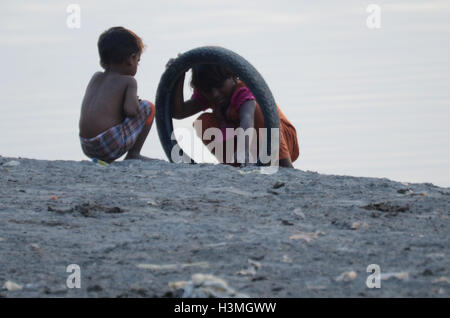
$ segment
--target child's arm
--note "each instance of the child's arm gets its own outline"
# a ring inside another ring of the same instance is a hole
[[[203,110],[204,105],[200,105],[197,101],[191,99],[184,102],[183,90],[184,86],[185,74],[183,74],[175,85],[173,98],[172,109],[172,117],[176,119],[183,119],[191,116]],[[166,64],[166,70],[173,63],[175,59],[171,58]],[[179,56],[182,54],[180,53],[177,55]]]
[[[244,131],[249,128],[253,128],[254,126],[254,115],[256,107],[256,104],[255,100],[246,100],[241,106],[239,110],[240,116],[240,127],[244,129]]]
[[[255,100],[246,100],[241,106],[239,110],[240,116],[240,127],[245,131],[250,128],[251,128],[249,136],[245,135],[245,161],[244,165],[248,164],[250,159],[249,151],[254,137],[254,115],[256,107],[256,103]]]
[[[183,119],[191,116],[203,110],[204,105],[200,105],[196,100],[191,99],[184,101],[183,91],[185,75],[183,74],[178,81],[175,86],[172,107],[172,117],[176,119]]]
[[[124,112],[126,117],[134,118],[138,113],[139,111],[139,101],[137,95],[137,82],[134,77],[129,77],[126,90],[125,92],[124,107]]]

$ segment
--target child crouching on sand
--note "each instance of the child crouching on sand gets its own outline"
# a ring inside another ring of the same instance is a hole
[[[237,159],[239,155],[236,149],[230,160],[230,156],[226,152],[227,144],[230,139],[227,135],[227,128],[241,128],[245,131],[253,128],[257,131],[256,138],[260,136],[259,130],[265,127],[263,114],[251,91],[246,86],[230,69],[218,64],[199,64],[192,67],[192,78],[191,85],[195,91],[189,100],[184,101],[183,94],[184,75],[176,85],[172,114],[175,119],[182,119],[212,108],[212,113],[204,113],[199,116],[194,123],[197,134],[206,146],[212,142],[211,138],[205,138],[205,131],[212,127],[222,130],[223,141],[217,141],[223,149],[220,155],[216,154],[214,147],[212,152],[221,163],[236,165],[236,162],[241,162],[240,167],[251,163],[248,144],[252,141],[246,141],[244,160]],[[277,105],[280,123],[279,166],[293,168],[292,163],[299,157],[299,149],[296,129],[288,120]],[[172,58],[168,63],[167,68],[173,62]],[[232,144],[236,145],[235,139]]]
[[[134,77],[136,73],[141,54],[144,48],[141,38],[131,31],[121,27],[112,27],[100,35],[98,42],[98,47],[101,65],[105,71],[95,73],[88,84],[82,104],[79,125],[79,133],[82,150],[86,156],[110,163],[127,153],[126,159],[151,159],[139,155],[142,147],[151,128],[155,114],[155,107],[151,102],[137,99],[137,83]]]

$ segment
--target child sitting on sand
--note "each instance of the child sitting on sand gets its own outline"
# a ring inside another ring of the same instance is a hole
[[[174,118],[181,119],[191,116],[201,111],[211,108],[213,113],[204,113],[199,116],[194,123],[194,127],[202,127],[195,131],[206,146],[212,141],[204,137],[205,131],[209,128],[217,128],[223,131],[223,153],[226,159],[230,157],[226,154],[226,143],[228,138],[226,134],[226,127],[235,129],[239,127],[244,129],[253,128],[258,132],[260,128],[264,128],[264,118],[260,107],[251,92],[243,82],[239,80],[231,70],[218,64],[201,64],[193,66],[191,85],[195,91],[190,99],[184,102],[183,93],[184,75],[176,85],[172,113]],[[279,166],[293,168],[292,163],[299,157],[299,149],[296,130],[277,106],[280,122]],[[240,161],[242,167],[250,163],[249,145],[252,141],[246,140],[244,159]],[[230,160],[226,162],[212,151],[220,163],[230,163]],[[234,166],[238,155],[235,148],[234,158],[231,162]],[[172,63],[173,59],[168,61],[167,68]],[[201,126],[195,124],[201,121]],[[256,138],[261,135],[257,133]]]
[[[134,77],[136,73],[141,54],[144,48],[141,38],[131,31],[121,27],[113,27],[101,34],[98,41],[98,47],[101,65],[105,71],[95,73],[88,84],[82,104],[79,126],[79,133],[82,150],[88,157],[98,159],[109,163],[127,153],[126,159],[150,159],[140,155],[140,151],[151,128],[155,113],[155,107],[151,102],[138,99],[137,92],[137,83]]]

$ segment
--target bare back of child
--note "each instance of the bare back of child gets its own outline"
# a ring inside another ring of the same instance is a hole
[[[94,74],[87,87],[84,99],[83,98],[80,121],[80,136],[87,138],[91,138],[124,121],[125,116],[130,117],[135,116],[139,105],[136,89],[137,86],[134,77],[122,75],[114,72],[107,71],[105,72],[98,72]]]

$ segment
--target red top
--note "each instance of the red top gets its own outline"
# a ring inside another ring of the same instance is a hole
[[[241,82],[239,82],[237,88],[233,93],[230,101],[230,105],[228,107],[227,112],[228,114],[229,110],[228,109],[232,109],[238,111],[244,102],[248,100],[255,100],[255,98],[249,89]],[[200,104],[205,106],[203,110],[205,110],[212,107],[214,105],[209,104],[207,98],[202,95],[197,89],[194,89],[193,96],[192,94],[191,99],[196,100]]]

